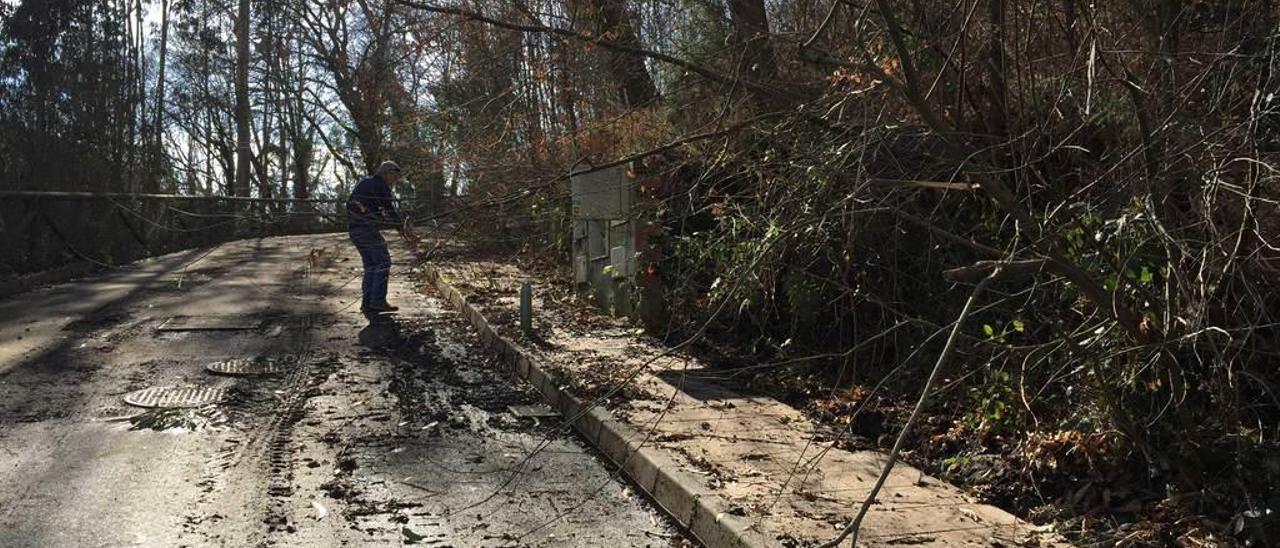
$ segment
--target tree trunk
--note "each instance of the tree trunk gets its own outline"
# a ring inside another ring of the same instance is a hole
[[[127,117],[126,133],[123,140],[123,147],[124,163],[120,170],[122,174],[123,183],[128,192],[137,192],[136,179],[130,176],[135,171],[131,168],[135,163],[137,128],[138,124],[135,98],[137,83],[140,79],[138,72],[138,58],[131,37],[135,31],[132,22],[133,9],[127,0],[123,4],[123,13],[126,42],[129,46],[125,48],[126,54],[122,56],[125,67],[125,84],[121,90],[121,105]]]
[[[236,24],[237,55],[236,62],[235,88],[237,139],[237,152],[236,173],[233,192],[236,196],[249,196],[250,158],[251,154],[250,139],[250,111],[248,85],[249,51],[249,32],[250,4],[249,0],[239,0]]]
[[[1007,75],[1007,64],[1005,46],[1006,23],[1005,18],[1005,0],[989,0],[989,16],[992,26],[992,30],[989,47],[989,71],[992,93],[992,118],[994,126],[991,130],[992,134],[1001,135],[1007,128],[1009,113]]]
[[[302,200],[310,199],[310,182],[309,177],[310,167],[313,155],[314,142],[304,135],[298,134],[293,140],[293,170],[294,198]],[[309,209],[309,206],[298,205],[303,209]],[[302,132],[301,127],[295,130]]]
[[[766,88],[777,85],[779,78],[778,65],[772,42],[767,14],[763,0],[728,0],[728,7],[738,43],[743,50],[742,69],[738,72],[748,80]],[[760,87],[755,87],[752,92],[758,107],[769,109],[778,108],[779,97]]]
[[[163,161],[164,140],[163,131],[165,108],[165,93],[166,63],[169,21],[169,0],[162,0],[161,9],[161,21],[156,98],[156,106],[153,132],[154,142],[152,150],[153,160],[148,181],[150,181],[151,191],[159,190],[158,179]]]
[[[616,83],[624,105],[629,109],[650,105],[658,100],[658,92],[649,74],[643,57],[627,53],[612,50],[608,52],[610,71]],[[594,0],[590,3],[600,23],[599,34],[616,33],[615,40],[622,45],[639,48],[640,45],[632,15],[627,8],[625,0]]]

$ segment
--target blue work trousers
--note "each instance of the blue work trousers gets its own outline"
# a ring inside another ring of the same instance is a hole
[[[380,232],[376,228],[363,226],[349,227],[349,234],[361,257],[364,271],[362,281],[362,308],[367,308],[372,305],[383,305],[386,301],[391,260],[386,241]]]

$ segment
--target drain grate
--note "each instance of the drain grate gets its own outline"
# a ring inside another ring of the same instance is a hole
[[[163,408],[196,407],[218,402],[226,396],[226,389],[215,387],[153,387],[129,393],[124,396],[125,403],[136,406],[152,408],[159,407]]]
[[[223,331],[254,330],[259,328],[263,323],[263,319],[243,316],[173,316],[162,323],[156,330],[161,331]]]
[[[267,375],[289,371],[295,368],[301,361],[301,356],[290,354],[275,356],[260,356],[253,358],[234,358],[211,363],[206,366],[206,370],[213,373],[220,374],[240,376]]]

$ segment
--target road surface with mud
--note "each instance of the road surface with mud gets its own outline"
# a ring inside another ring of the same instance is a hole
[[[559,429],[557,417],[538,416],[534,394],[494,369],[465,323],[431,293],[419,293],[403,267],[393,278],[392,299],[403,307],[394,324],[369,327],[359,312],[359,262],[341,234],[243,241],[154,259],[98,277],[0,300],[0,547],[187,546],[671,546],[684,543],[666,520],[577,439]],[[125,403],[126,397],[142,402],[166,388],[191,390],[170,393],[194,407],[139,407]]]

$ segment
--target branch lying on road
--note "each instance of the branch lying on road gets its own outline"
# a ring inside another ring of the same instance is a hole
[[[579,175],[603,170],[633,162],[696,142],[726,135],[749,127],[762,120],[779,116],[784,113],[775,112],[762,114],[732,125],[718,129],[682,137],[640,152],[598,164],[589,164],[589,168],[569,173],[564,173],[532,184],[521,190],[511,192],[505,195],[489,199],[429,218],[428,220],[454,214],[462,210],[484,207],[494,207],[514,202],[526,198],[537,191],[546,189],[559,182],[567,180],[574,175]],[[585,156],[571,163],[576,165],[586,161]]]

